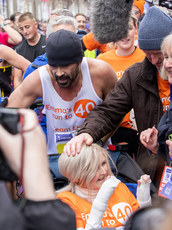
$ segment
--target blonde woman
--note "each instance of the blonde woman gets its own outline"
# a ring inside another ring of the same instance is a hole
[[[101,147],[95,144],[87,146],[83,143],[80,153],[74,156],[69,156],[63,153],[60,157],[58,162],[58,166],[61,173],[64,176],[70,181],[69,185],[57,192],[57,197],[68,204],[74,210],[76,215],[77,229],[93,229],[103,227],[115,227],[123,226],[130,215],[140,207],[151,204],[150,191],[150,177],[147,175],[142,176],[137,192],[138,201],[124,184],[113,175],[109,163],[109,156],[107,151]]]
[[[164,58],[161,74],[162,79],[164,80],[168,80],[171,85],[172,83],[172,33],[170,34],[164,38],[164,39],[161,46],[161,50],[163,54]]]

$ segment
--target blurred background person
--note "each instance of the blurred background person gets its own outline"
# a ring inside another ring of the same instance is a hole
[[[11,27],[11,25],[5,23],[3,18],[0,14],[0,43],[6,45],[10,47],[13,47],[18,44],[21,43],[22,39],[22,37],[19,32],[18,32],[14,29]]]
[[[31,62],[33,62],[36,57],[45,53],[46,43],[46,37],[38,32],[38,21],[37,23],[32,13],[28,12],[25,12],[19,16],[18,23],[19,29],[22,34],[24,37],[25,38],[20,45],[16,47],[16,52],[24,57]],[[22,72],[19,70],[15,68],[14,69],[14,89],[15,89],[21,84],[22,80]]]
[[[85,30],[85,26],[86,26],[87,19],[86,15],[85,15],[81,13],[77,13],[75,16],[76,22],[77,20],[78,30]]]
[[[10,19],[5,19],[5,21],[1,15],[0,16],[0,28],[1,26],[0,33],[0,43],[9,47],[13,48],[20,43],[21,43],[22,39],[22,37],[19,32],[12,28],[12,24]],[[0,81],[1,95],[2,97],[7,96],[11,93],[13,77],[12,71],[12,67],[8,62],[8,61],[0,57],[1,58],[0,63]]]
[[[12,24],[12,27],[19,32],[20,32],[19,29],[18,24],[18,20],[21,14],[20,12],[15,12],[14,14],[10,15],[10,19]]]
[[[134,0],[133,4],[132,11],[135,15],[137,17],[138,23],[138,27],[140,23],[144,16],[144,10],[145,0]]]
[[[1,44],[0,47],[0,97],[4,98],[5,97],[9,96],[13,89],[13,80],[11,76],[12,75],[11,71],[12,67],[13,66],[19,69],[24,73],[26,69],[30,63],[29,61],[20,55],[16,53],[13,49],[7,46]]]
[[[80,39],[84,38],[82,37],[85,36],[87,33],[86,24],[87,22],[88,24],[87,19],[86,15],[85,15],[81,13],[77,13],[75,16],[75,18],[77,22],[77,35],[79,38]],[[84,56],[87,57],[92,58],[96,58],[98,50],[96,49],[91,50],[85,49],[84,52]],[[88,25],[87,23],[87,29],[88,27],[89,23]]]
[[[61,9],[57,8],[51,11],[50,20],[57,16],[63,16],[61,15],[66,16],[74,17],[72,13],[72,12],[67,9]]]
[[[45,21],[41,23],[41,28],[42,34],[46,36],[46,34],[48,22]]]

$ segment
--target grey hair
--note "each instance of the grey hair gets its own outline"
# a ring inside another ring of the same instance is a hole
[[[60,15],[67,16],[74,17],[72,13],[67,9],[59,9],[57,8],[51,11],[51,15],[53,15],[62,16]]]
[[[172,33],[168,35],[163,39],[161,46],[161,51],[164,56],[166,52],[168,55],[169,53],[169,56],[172,51]],[[161,78],[164,80],[168,80],[168,76],[166,71],[164,67],[164,66],[163,64],[161,71]]]
[[[69,180],[70,184],[66,187],[57,192],[58,193],[64,191],[69,191],[74,192],[74,186],[76,185],[84,187],[87,187],[89,190],[89,184],[91,181],[95,176],[99,166],[99,158],[100,154],[103,154],[106,160],[108,167],[108,175],[112,175],[112,173],[111,168],[109,162],[109,158],[112,162],[112,164],[114,164],[108,153],[106,149],[103,148],[96,144],[93,144],[89,146],[83,143],[80,153],[75,155],[76,156],[69,156],[66,154],[62,153],[58,160],[58,165],[60,173]]]
[[[75,33],[77,30],[77,23],[75,18],[68,16],[58,16],[50,20],[47,26],[46,36],[48,37],[50,34],[54,32],[53,30],[53,26],[56,25],[62,25],[62,24],[66,25],[70,25],[74,27]]]
[[[171,230],[172,220],[171,216],[172,214],[172,201],[170,200],[163,200],[163,199],[159,197],[153,196],[153,205],[142,208],[133,213],[130,217],[125,224],[125,230],[161,230],[163,229],[168,230],[166,229]],[[157,221],[152,221],[152,220],[156,220]]]

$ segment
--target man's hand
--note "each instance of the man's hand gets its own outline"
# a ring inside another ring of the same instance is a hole
[[[151,151],[151,152],[156,153],[158,152],[158,147],[159,147],[157,139],[158,139],[158,131],[154,126],[153,128],[149,128],[141,132],[140,136],[140,140],[143,145]]]
[[[168,145],[169,152],[169,156],[172,160],[172,141],[168,140],[166,140],[166,144]]]
[[[76,136],[69,141],[65,146],[63,152],[67,154],[68,156],[72,155],[75,156],[75,155],[80,153],[81,149],[83,143],[86,143],[86,145],[91,145],[93,142],[93,138],[87,133],[83,133],[81,134],[77,136]]]

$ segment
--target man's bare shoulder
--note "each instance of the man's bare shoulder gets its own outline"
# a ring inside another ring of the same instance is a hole
[[[36,70],[31,73],[26,77],[22,83],[24,86],[28,85],[30,87],[31,84],[33,86],[34,85],[38,87],[41,87],[41,83],[39,71],[37,68]]]
[[[87,58],[87,60],[89,67],[93,67],[92,68],[96,67],[96,66],[101,68],[102,67],[103,68],[107,66],[107,67],[110,66],[109,64],[104,61],[92,58]]]
[[[98,95],[103,99],[104,99],[109,91],[114,88],[115,85],[117,81],[117,77],[115,72],[111,66],[107,63],[103,61],[95,59],[90,59],[88,58],[87,60],[89,68],[91,79],[95,90]]]

